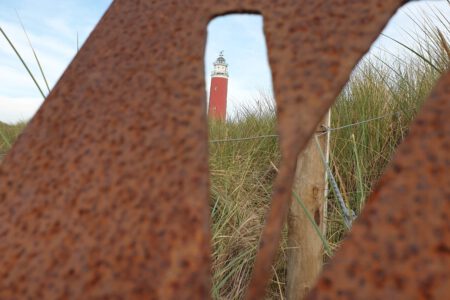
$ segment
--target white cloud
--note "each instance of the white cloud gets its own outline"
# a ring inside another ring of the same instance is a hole
[[[37,111],[43,102],[44,101],[42,98],[18,97],[6,97],[0,96],[0,121],[13,124],[19,121],[26,121],[30,119]]]

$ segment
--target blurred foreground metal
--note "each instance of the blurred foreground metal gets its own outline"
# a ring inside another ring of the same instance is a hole
[[[297,156],[348,79],[350,72],[403,1],[399,0],[234,1],[134,1],[116,0],[107,12],[0,167],[0,299],[53,298],[87,299],[208,299],[210,295],[210,241],[209,224],[207,128],[205,104],[203,61],[207,23],[214,16],[235,12],[260,12],[263,16],[277,103],[282,160],[274,191],[272,207],[269,213],[247,298],[261,299],[271,272],[270,266],[279,241],[280,232],[288,210]],[[312,293],[310,299],[443,298],[449,283],[449,167],[450,123],[444,118],[450,114],[450,74],[447,73],[436,88],[359,220],[355,223],[352,232]]]

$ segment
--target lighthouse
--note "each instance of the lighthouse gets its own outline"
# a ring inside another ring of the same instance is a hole
[[[228,65],[225,60],[223,56],[223,51],[221,51],[219,56],[213,64],[214,68],[211,75],[210,95],[209,100],[209,109],[208,114],[210,118],[217,120],[225,121],[226,117],[227,96],[228,80]]]

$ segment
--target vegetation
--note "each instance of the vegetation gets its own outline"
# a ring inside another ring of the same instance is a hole
[[[14,125],[9,125],[2,122],[0,122],[0,163],[2,159],[6,154],[14,142],[20,134],[25,127],[26,126],[26,122],[20,122]]]
[[[429,39],[419,39],[414,48],[404,45],[410,53],[402,57],[370,58],[360,63],[331,110],[331,128],[340,128],[330,132],[330,166],[347,205],[358,215],[374,185],[389,162],[396,148],[408,132],[408,127],[439,77],[450,66],[450,53],[448,49],[450,29],[444,33],[429,26],[422,27]],[[276,174],[276,167],[280,159],[275,126],[276,119],[273,101],[265,95],[259,95],[256,107],[242,109],[234,119],[226,123],[211,122],[210,127],[210,147],[211,199],[213,230],[213,296],[217,299],[241,299],[249,280],[259,238],[264,222],[264,217],[269,205],[273,180]],[[332,248],[336,249],[346,233],[342,211],[331,188],[328,198],[327,239]],[[286,271],[286,231],[284,233],[278,257],[273,266],[274,273],[268,295],[268,299],[284,299],[284,291]],[[247,139],[259,136],[263,138]]]
[[[267,106],[261,110],[244,109],[236,119],[227,123],[215,122],[210,123],[210,168],[213,246],[213,279],[214,283],[213,296],[217,299],[238,299],[242,297],[250,274],[260,235],[264,222],[264,217],[269,205],[272,187],[272,182],[276,175],[274,166],[278,164],[280,158],[277,139],[275,135],[276,119],[273,108]],[[280,283],[279,289],[283,289],[281,282],[284,282],[284,258],[280,258],[276,267]],[[271,135],[270,137],[236,141],[223,141],[226,140],[265,135]]]
[[[346,203],[357,214],[361,211],[365,200],[391,158],[397,146],[408,133],[408,127],[438,78],[450,66],[450,52],[449,47],[450,21],[437,12],[440,22],[447,25],[447,32],[441,32],[428,23],[422,28],[428,39],[417,39],[414,47],[403,45],[411,54],[403,57],[372,58],[363,61],[357,68],[331,110],[331,117],[330,166]],[[213,259],[213,296],[217,299],[241,299],[250,276],[259,238],[270,201],[273,181],[280,158],[276,133],[276,119],[273,101],[268,95],[260,94],[256,107],[242,108],[235,118],[226,123],[210,122],[210,164]],[[346,232],[341,210],[331,189],[328,198],[327,240],[334,251]],[[285,231],[278,257],[273,266],[274,274],[268,295],[269,299],[283,299],[284,293],[286,262],[286,233]],[[26,124],[9,125],[0,122],[0,161]]]

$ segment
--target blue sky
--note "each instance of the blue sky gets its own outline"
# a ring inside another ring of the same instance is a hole
[[[0,0],[0,26],[9,36],[30,66],[44,88],[43,82],[35,65],[32,53],[20,25],[16,12],[20,15],[45,71],[51,87],[56,83],[76,53],[78,35],[80,44],[82,44],[112,1],[108,0]],[[224,50],[225,57],[229,65],[229,111],[231,115],[235,109],[242,105],[251,104],[255,97],[260,91],[271,93],[271,80],[270,69],[267,62],[267,55],[264,36],[262,31],[263,21],[262,17],[254,15],[237,16],[232,15],[214,19],[208,26],[207,50],[205,54],[206,86],[208,90],[212,65],[220,50]],[[32,81],[10,47],[0,35],[0,121],[11,123],[31,118],[43,101]],[[413,21],[407,15],[413,15],[415,19],[422,14],[430,15],[433,9],[438,9],[450,17],[450,6],[444,1],[422,1],[411,3],[402,8],[390,22],[383,33],[406,42],[410,42],[405,32],[414,33],[417,29]],[[372,47],[371,53],[383,53],[380,49],[396,53],[403,51],[387,39],[380,37]]]

